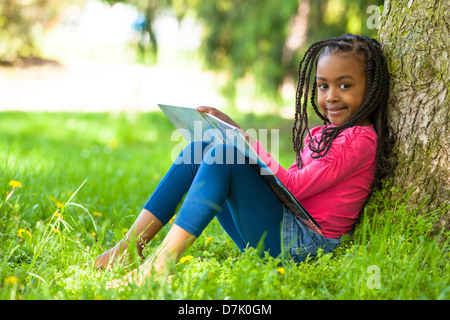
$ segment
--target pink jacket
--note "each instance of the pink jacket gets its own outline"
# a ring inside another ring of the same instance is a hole
[[[310,158],[311,151],[308,146],[309,136],[305,140],[305,147],[301,155],[304,166],[299,171],[295,163],[286,170],[277,163],[258,141],[253,146],[257,153],[282,182],[324,229],[322,231],[325,237],[336,238],[351,231],[358,216],[363,204],[371,190],[370,187],[374,181],[375,159],[377,144],[377,134],[372,126],[356,126],[345,130],[333,141],[330,149],[325,157],[317,159]],[[327,126],[310,129],[312,137],[320,137],[322,130]]]

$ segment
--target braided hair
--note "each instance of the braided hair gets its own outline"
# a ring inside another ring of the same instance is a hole
[[[369,37],[350,34],[344,36],[316,42],[309,47],[299,65],[295,117],[292,132],[293,147],[297,158],[297,167],[302,168],[303,164],[300,154],[303,149],[303,143],[306,133],[311,138],[308,125],[307,106],[311,80],[311,74],[313,74],[310,102],[313,109],[325,125],[330,123],[329,119],[320,111],[315,101],[317,85],[313,72],[321,56],[341,52],[351,53],[358,62],[362,63],[366,73],[367,82],[366,87],[366,93],[361,105],[357,112],[339,126],[331,126],[323,129],[320,140],[310,139],[309,147],[312,152],[311,157],[317,159],[325,156],[329,150],[333,141],[342,131],[359,123],[368,117],[377,133],[377,144],[375,177],[373,187],[377,188],[381,186],[381,180],[392,173],[393,167],[391,159],[392,150],[395,143],[395,135],[387,120],[387,114],[389,91],[389,75],[386,61],[379,42]]]

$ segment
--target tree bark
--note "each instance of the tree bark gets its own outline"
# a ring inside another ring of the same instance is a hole
[[[309,0],[299,0],[297,12],[290,22],[289,33],[284,45],[282,59],[285,64],[289,64],[290,63],[295,52],[299,50],[301,46],[305,44],[307,36],[308,23],[308,19],[310,11],[310,4]]]
[[[415,207],[422,205],[424,210],[429,211],[443,206],[449,208],[450,191],[450,165],[449,161],[450,145],[450,134],[448,125],[450,118],[449,93],[450,89],[449,68],[449,0],[386,0],[383,7],[378,36],[386,55],[391,76],[390,121],[398,136],[397,146],[398,160],[394,181],[395,186],[404,193],[412,192],[409,201]],[[439,223],[449,230],[449,217],[448,212]]]

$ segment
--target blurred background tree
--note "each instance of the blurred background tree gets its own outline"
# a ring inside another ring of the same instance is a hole
[[[369,35],[376,35],[376,28],[369,29],[367,21],[370,14],[366,11],[369,6],[382,4],[383,0],[285,0],[281,1],[269,0],[101,0],[111,5],[122,3],[134,6],[141,13],[134,26],[140,33],[140,38],[137,42],[138,61],[146,63],[156,63],[158,51],[158,43],[154,28],[155,20],[162,14],[169,12],[181,21],[186,17],[193,18],[202,26],[202,39],[199,51],[205,67],[221,72],[226,78],[222,93],[233,101],[241,84],[253,91],[249,94],[274,101],[280,100],[283,88],[288,87],[292,89],[295,85],[298,61],[309,44],[320,39],[341,35],[348,32]],[[11,62],[20,57],[39,55],[39,48],[35,41],[36,36],[54,21],[61,9],[75,2],[81,4],[89,0],[1,0],[0,5],[0,61]]]
[[[236,82],[246,78],[253,80],[255,95],[273,100],[279,99],[282,85],[291,84],[297,72],[297,64],[309,44],[320,39],[341,35],[349,32],[372,36],[376,34],[376,28],[369,29],[367,8],[371,5],[382,6],[383,0],[285,0],[281,1],[269,0],[113,0],[103,0],[110,3],[123,2],[135,5],[145,16],[142,26],[142,37],[151,39],[146,46],[139,45],[141,51],[149,50],[157,51],[157,44],[151,24],[162,10],[171,9],[180,21],[187,16],[192,16],[202,25],[203,33],[201,52],[205,66],[217,71],[224,71],[228,79],[223,89],[224,95],[232,99],[236,96],[237,89]]]
[[[281,1],[267,0],[171,0],[171,7],[180,19],[190,13],[203,25],[203,39],[201,49],[206,65],[216,70],[228,70],[229,80],[225,88],[226,97],[234,97],[236,93],[236,81],[249,76],[255,83],[255,94],[274,100],[278,98],[283,84],[291,83],[297,74],[297,64],[309,44],[318,40],[344,34],[348,32],[372,36],[376,34],[376,28],[369,29],[367,22],[368,17],[367,8],[371,5],[380,6],[383,1],[347,0],[285,0]]]
[[[117,3],[123,3],[133,5],[138,10],[140,14],[134,26],[140,34],[140,38],[137,43],[138,59],[141,63],[147,60],[151,61],[152,63],[156,61],[158,49],[158,45],[154,28],[154,22],[158,16],[163,11],[171,8],[171,0],[101,0],[113,5]]]
[[[36,35],[44,30],[55,18],[60,10],[71,2],[70,0],[0,0],[0,63],[8,64],[16,61],[20,58],[40,55],[39,48],[35,41]]]

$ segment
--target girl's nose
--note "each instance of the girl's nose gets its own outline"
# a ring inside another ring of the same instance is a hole
[[[330,88],[328,91],[327,100],[327,102],[332,103],[330,102],[335,102],[339,101],[339,96],[336,91],[337,90],[334,90]]]

